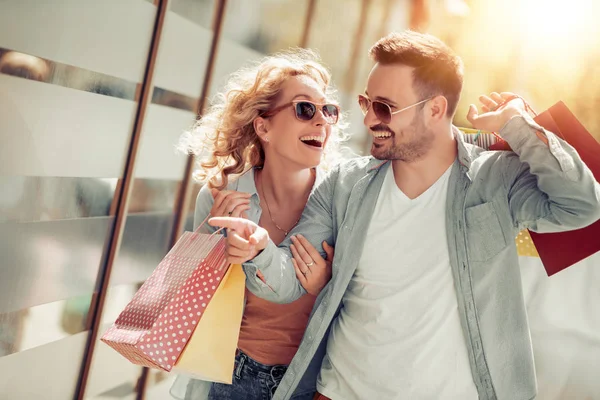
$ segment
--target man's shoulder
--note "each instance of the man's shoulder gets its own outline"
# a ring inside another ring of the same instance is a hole
[[[347,160],[339,164],[338,169],[338,173],[340,177],[358,177],[363,176],[368,173],[372,170],[385,163],[387,160],[379,160],[371,156],[362,156]]]
[[[473,177],[478,177],[477,181],[481,183],[486,183],[497,184],[499,179],[502,179],[503,173],[507,167],[511,164],[519,161],[519,157],[512,151],[498,150],[489,150],[470,144],[465,144],[465,146],[470,153],[471,163],[470,171]]]
[[[343,209],[347,208],[347,202],[351,194],[358,183],[371,174],[376,173],[377,168],[388,162],[384,160],[378,160],[370,156],[363,156],[343,161],[330,170],[326,178],[320,183],[319,188],[326,198],[332,200],[333,207]]]
[[[342,161],[329,170],[324,178],[320,183],[330,188],[336,187],[350,189],[360,180],[386,162],[387,161],[378,160],[371,156],[362,156]]]

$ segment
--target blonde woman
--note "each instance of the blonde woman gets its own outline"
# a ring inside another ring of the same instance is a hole
[[[197,197],[195,216],[196,225],[208,216],[231,216],[248,218],[266,229],[275,243],[281,242],[298,222],[312,189],[318,184],[322,173],[318,166],[334,160],[340,140],[340,110],[332,98],[329,72],[319,63],[315,54],[307,50],[295,50],[265,58],[252,68],[243,69],[232,75],[226,88],[209,111],[182,140],[184,147],[201,158],[199,180],[206,183]],[[333,249],[325,242],[326,260],[303,238],[293,238],[295,258],[311,256],[312,263],[295,262],[296,272],[307,293],[292,304],[274,304],[252,294],[269,288],[262,279],[260,271],[245,270],[247,277],[246,301],[239,339],[232,385],[213,383],[207,388],[206,382],[191,380],[187,386],[185,400],[205,399],[207,390],[209,399],[270,399],[284,375],[300,344],[317,295],[330,279]],[[295,392],[294,399],[312,399],[316,389],[314,381],[309,387],[301,387]],[[206,225],[205,232],[211,232],[214,228]]]

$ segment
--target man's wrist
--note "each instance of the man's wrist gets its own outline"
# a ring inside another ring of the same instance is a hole
[[[507,109],[503,110],[500,118],[500,125],[499,123],[500,128],[496,132],[502,137],[504,137],[503,133],[504,133],[506,127],[511,121],[517,117],[525,117],[526,113],[522,112],[521,110],[515,109]]]
[[[510,121],[513,117],[518,116],[522,116],[525,114],[520,109],[514,108],[509,108],[503,109],[501,113],[502,125],[503,126]]]

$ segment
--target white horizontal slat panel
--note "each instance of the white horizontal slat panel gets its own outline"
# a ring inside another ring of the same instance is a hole
[[[146,400],[162,400],[171,398],[170,393],[170,389],[173,384],[175,380],[176,376],[175,374],[171,374],[168,378],[163,380],[158,383],[147,388],[145,396]]]
[[[129,362],[127,359],[103,342],[98,340],[96,344],[86,390],[86,398],[104,398],[100,395],[115,388],[129,384],[135,385],[141,373],[142,368]],[[111,325],[112,324],[106,324],[99,329],[99,339]]]
[[[265,55],[223,37],[220,41],[215,64],[214,69],[209,96],[210,97],[223,90],[223,86],[227,81],[229,75],[252,60],[258,60]]]
[[[123,163],[132,129],[137,103],[130,101],[56,86],[0,74],[0,167],[0,174],[5,175],[83,177],[119,177],[122,173]]]
[[[183,131],[191,128],[194,122],[195,115],[191,112],[152,104],[148,106],[136,164],[135,178],[182,180],[186,159],[185,154],[177,151],[175,147]]]
[[[111,397],[111,391],[115,390],[119,392],[118,400],[125,400],[129,398],[126,393],[129,387],[135,384],[141,372],[141,368],[131,363],[108,345],[98,340],[95,344],[94,356],[88,379],[88,386],[86,390],[86,398],[96,400],[106,400],[114,398],[114,393]],[[132,299],[136,291],[137,285],[111,285],[108,290],[102,316],[102,323],[100,327],[98,339],[102,337],[102,335],[114,322]]]
[[[155,69],[154,82],[155,86],[196,98],[200,96],[212,39],[212,32],[172,12],[167,12],[161,38],[161,43]]]
[[[34,400],[42,399],[51,400],[73,399],[80,370],[87,337],[89,332],[85,331],[53,343],[0,358],[0,398],[5,399]]]
[[[143,0],[57,0],[49,1],[27,0],[0,1],[0,46],[9,49],[90,70],[137,82],[141,82],[147,59],[157,9],[153,4]]]

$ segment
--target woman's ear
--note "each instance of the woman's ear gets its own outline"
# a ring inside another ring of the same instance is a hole
[[[268,142],[269,141],[268,136],[268,122],[265,118],[259,117],[257,117],[253,122],[253,126],[255,131],[259,137],[260,138],[264,141]]]

